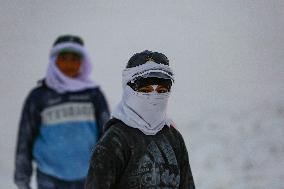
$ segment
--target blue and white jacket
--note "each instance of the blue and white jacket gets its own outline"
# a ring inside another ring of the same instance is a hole
[[[42,172],[60,179],[67,181],[85,179],[88,169],[91,152],[98,140],[102,134],[103,126],[108,120],[110,115],[108,106],[104,96],[98,87],[75,92],[69,92],[60,94],[48,87],[43,81],[41,85],[31,91],[25,102],[20,123],[17,143],[15,173],[15,182],[19,184],[29,183],[32,172],[32,161],[34,160],[38,169]]]

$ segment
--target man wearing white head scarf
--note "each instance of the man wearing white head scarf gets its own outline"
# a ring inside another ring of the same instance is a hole
[[[152,188],[183,189],[194,189],[195,187],[188,158],[187,150],[182,136],[174,126],[172,121],[167,115],[167,107],[168,101],[174,80],[173,72],[169,65],[169,61],[165,55],[161,53],[149,51],[143,51],[132,56],[123,72],[122,77],[123,94],[121,100],[112,113],[112,119],[107,123],[105,128],[106,132],[97,145],[93,153],[88,173],[86,184],[86,189],[148,189]]]
[[[51,48],[47,72],[45,77],[36,88],[31,91],[25,102],[19,128],[15,167],[15,182],[19,189],[30,189],[30,180],[33,170],[32,163],[35,162],[37,169],[37,179],[38,189],[83,189],[89,161],[92,149],[95,145],[102,134],[102,130],[103,126],[109,118],[109,112],[107,103],[103,94],[99,86],[90,79],[91,65],[90,61],[85,49],[83,41],[80,37],[72,35],[65,35],[58,37]]]

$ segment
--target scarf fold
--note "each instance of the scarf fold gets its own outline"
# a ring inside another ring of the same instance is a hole
[[[167,66],[162,64],[158,64],[150,61],[134,68],[128,68],[123,71],[123,92],[122,99],[113,111],[112,116],[123,121],[127,125],[133,128],[137,128],[145,134],[148,135],[154,135],[164,128],[162,127],[167,126],[173,124],[172,120],[168,118],[166,112],[167,108],[168,100],[170,93],[158,93],[154,92],[150,93],[143,93],[134,91],[127,83],[134,80],[138,77],[144,76],[148,74],[153,72],[166,74],[170,78],[174,81],[172,70]]]
[[[50,54],[49,63],[45,79],[47,86],[53,89],[59,93],[71,92],[80,91],[86,89],[97,87],[98,87],[98,85],[90,79],[90,75],[92,67],[88,56],[84,48],[80,45],[68,42],[66,43],[58,44],[51,49]],[[82,63],[80,69],[79,76],[75,78],[72,78],[64,75],[58,68],[56,64],[56,59],[58,55],[62,50],[68,50],[76,52],[82,55]]]

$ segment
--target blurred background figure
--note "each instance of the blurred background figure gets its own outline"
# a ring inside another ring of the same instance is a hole
[[[65,189],[83,189],[91,152],[93,147],[101,136],[104,123],[109,119],[109,109],[105,98],[98,85],[89,78],[91,67],[90,61],[84,47],[84,42],[80,37],[71,35],[64,35],[58,37],[54,43],[50,53],[49,63],[45,78],[39,82],[38,86],[30,92],[24,104],[19,129],[15,165],[15,182],[19,189],[30,189],[30,180],[33,170],[32,162],[36,162],[37,172],[37,184],[39,189],[51,189],[56,188]]]

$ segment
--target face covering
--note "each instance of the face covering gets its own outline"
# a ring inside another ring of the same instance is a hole
[[[132,79],[133,79],[132,74],[142,76],[144,67],[148,74],[154,67],[157,73],[161,69],[167,69],[167,71],[171,71],[168,66],[160,64],[154,63],[150,65],[146,63],[147,65],[144,64],[137,67],[125,69],[123,75],[124,75],[123,79],[124,87],[122,99],[113,112],[112,116],[123,121],[127,125],[134,128],[138,129],[147,135],[154,135],[164,128],[162,127],[166,126],[170,126],[173,122],[168,118],[166,113],[168,101],[170,93],[159,93],[155,92],[147,93],[143,93],[134,91],[131,87],[126,84]]]

